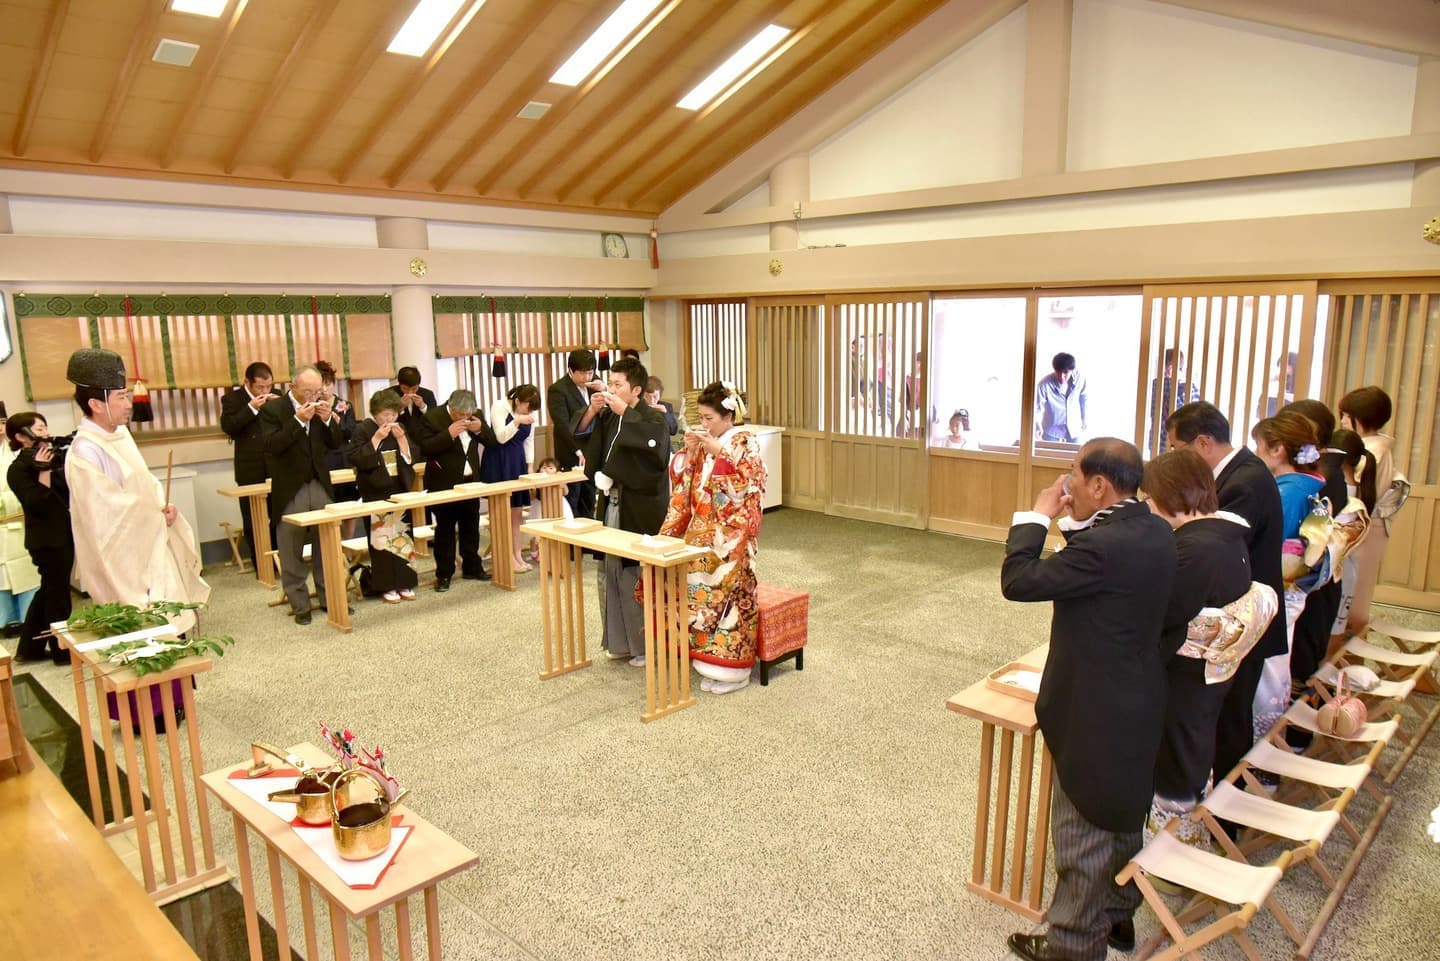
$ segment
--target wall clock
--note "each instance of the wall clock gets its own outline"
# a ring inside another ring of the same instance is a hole
[[[625,259],[629,257],[627,244],[623,235],[618,233],[603,233],[602,238],[602,249],[605,257],[613,259]]]

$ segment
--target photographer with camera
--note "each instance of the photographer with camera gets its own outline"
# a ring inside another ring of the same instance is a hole
[[[69,508],[69,490],[64,473],[64,460],[71,437],[51,437],[45,417],[27,410],[6,420],[5,433],[11,450],[17,452],[6,474],[7,483],[24,510],[24,544],[40,575],[39,589],[27,612],[17,656],[20,661],[39,661],[48,655],[56,664],[69,664],[69,657],[55,638],[39,638],[53,622],[66,620],[71,612],[70,576],[75,560]]]

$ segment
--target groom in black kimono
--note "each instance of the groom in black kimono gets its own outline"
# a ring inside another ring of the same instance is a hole
[[[1153,774],[1165,709],[1166,677],[1158,643],[1177,565],[1171,527],[1135,498],[1144,468],[1137,448],[1121,440],[1101,437],[1082,446],[1069,472],[1039,494],[1033,511],[1015,514],[1002,571],[1002,592],[1011,601],[1053,601],[1050,647],[1035,708],[1040,727],[1054,759],[1057,780],[1052,803],[1052,828],[1058,884],[1048,913],[1049,931],[1041,935],[1011,934],[1008,943],[1014,954],[1032,961],[1103,961],[1109,944],[1126,951],[1134,947],[1133,913],[1142,900],[1133,884],[1120,889],[1113,878],[1141,847],[1143,826],[1153,795]],[[1060,525],[1067,545],[1048,559],[1041,558],[1050,521],[1068,510]]]

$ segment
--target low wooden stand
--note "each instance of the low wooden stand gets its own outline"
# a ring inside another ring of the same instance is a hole
[[[196,703],[191,680],[196,675],[213,669],[213,660],[207,657],[188,657],[164,672],[140,676],[131,669],[109,663],[92,650],[76,650],[95,636],[67,631],[63,623],[52,625],[62,646],[69,650],[92,818],[96,828],[120,851],[133,839],[144,888],[158,905],[228,881],[230,871],[215,858],[207,804],[200,780],[203,770]],[[128,782],[129,812],[120,786],[118,757],[112,725],[105,708],[107,694],[115,694],[119,716],[118,726]],[[150,709],[153,691],[158,691],[166,724],[171,728],[164,747],[170,765],[164,767],[154,713]],[[106,821],[101,794],[101,781],[94,754],[97,727],[103,751],[112,817]],[[174,719],[177,706],[184,706],[184,732],[189,754],[188,766],[182,757],[181,736]],[[177,705],[173,689],[175,681],[181,681],[181,703]],[[159,872],[151,831],[158,836]],[[131,715],[131,693],[140,716]],[[189,794],[195,799],[193,816]],[[94,711],[89,700],[93,687]]]
[[[948,709],[982,722],[975,836],[971,878],[965,887],[1033,922],[1043,921],[1045,914],[1041,907],[1048,843],[1053,767],[1051,755],[1041,742],[1039,787],[1032,796],[1032,782],[1039,727],[1032,701],[992,689],[984,678],[947,700]],[[1015,735],[1019,733],[1021,740],[1012,848],[1010,852],[1008,886],[1005,877],[1007,835],[1011,832],[1010,812]],[[1041,646],[1015,661],[1037,671],[1043,670],[1049,645]],[[998,778],[994,783],[994,814],[991,818],[992,775],[997,727],[1000,735]],[[1029,830],[1032,803],[1035,810],[1034,830]],[[1027,862],[1027,845],[1032,848]]]
[[[0,646],[0,780],[31,770],[32,762],[20,720],[12,683],[12,655]]]
[[[402,805],[394,809],[414,831],[374,889],[351,889],[303,842],[286,821],[232,786],[230,774],[251,767],[248,761],[204,775],[204,785],[231,814],[236,837],[238,870],[244,904],[247,941],[250,961],[263,961],[259,931],[255,880],[248,841],[252,830],[265,846],[279,958],[290,958],[291,944],[285,903],[283,866],[291,866],[297,877],[306,959],[320,958],[313,893],[317,888],[327,907],[334,957],[339,961],[350,961],[349,922],[364,923],[368,959],[382,958],[381,911],[394,907],[399,957],[408,961],[414,957],[411,928],[411,896],[420,894],[423,901],[427,955],[430,961],[441,961],[441,944],[438,883],[477,864],[478,856]],[[312,764],[325,767],[334,758],[310,743],[287,749]]]
[[[693,561],[707,552],[704,548],[688,546],[664,556],[638,547],[639,534],[603,527],[582,531],[566,530],[564,521],[549,520],[524,524],[520,531],[540,539],[541,553],[543,680],[589,666],[584,639],[582,548],[640,561],[646,635],[646,709],[641,720],[648,722],[693,705],[695,700],[690,691],[689,636],[685,614],[688,609],[685,575]]]

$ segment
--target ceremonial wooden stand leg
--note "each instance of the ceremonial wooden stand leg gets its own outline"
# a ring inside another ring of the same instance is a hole
[[[490,548],[492,567],[492,582],[495,587],[511,591],[515,590],[515,579],[513,553],[514,548],[511,524],[509,493],[491,494],[487,497],[489,514]]]
[[[540,493],[540,503],[542,519],[557,519],[563,517],[563,495],[561,486],[552,485],[541,488]]]
[[[273,548],[271,543],[268,501],[268,495],[252,495],[247,498],[251,519],[254,542],[251,546],[254,554],[259,582],[269,588],[273,588],[276,584],[273,567],[264,560]]]
[[[1036,815],[1033,835],[1029,828],[1036,735],[1022,735],[1014,839],[1009,860],[1009,885],[1005,884],[1006,841],[1010,826],[1009,815],[1015,730],[1000,728],[1001,744],[994,798],[995,812],[991,819],[992,772],[997,725],[986,723],[982,725],[974,848],[971,879],[966,884],[967,888],[1029,920],[1039,922],[1045,918],[1041,903],[1047,849],[1053,772],[1051,756],[1042,744],[1038,793],[1033,798]],[[1027,846],[1033,842],[1033,852],[1027,865]],[[1028,893],[1025,884],[1027,867],[1029,871]],[[987,847],[990,859],[987,878]]]
[[[328,621],[331,626],[348,634],[352,629],[349,616],[347,573],[341,541],[340,519],[317,524],[323,574],[325,581],[325,603],[328,610]]]
[[[582,552],[580,548],[542,537],[540,541],[540,577],[543,641],[543,669],[539,678],[548,679],[592,665],[586,651],[584,617]]]
[[[689,640],[682,613],[686,606],[685,574],[689,565],[680,564],[664,569],[641,562],[641,581],[643,586],[646,647],[646,710],[641,719],[648,722],[694,705],[695,701],[690,691],[689,656]]]

